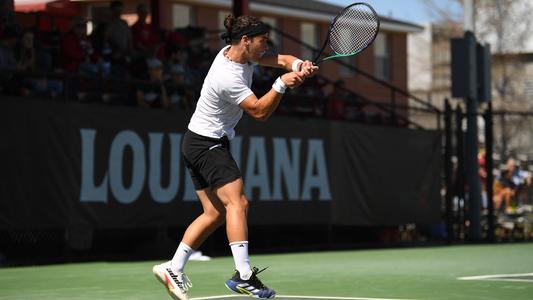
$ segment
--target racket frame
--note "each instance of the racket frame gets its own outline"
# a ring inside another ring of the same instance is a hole
[[[329,26],[327,37],[319,53],[313,61],[313,65],[317,65],[324,61],[335,58],[353,56],[359,54],[371,45],[377,36],[379,32],[380,26],[380,20],[379,16],[372,6],[367,3],[362,2],[358,2],[347,6],[342,9],[335,17],[332,21]],[[348,9],[356,5],[364,5],[368,7],[376,17],[377,21],[377,29],[374,35],[370,41],[365,47],[356,52],[347,54],[341,54],[337,53],[333,50],[336,54],[324,58],[319,60],[320,57],[323,53],[330,40],[331,33],[333,26],[339,17]]]

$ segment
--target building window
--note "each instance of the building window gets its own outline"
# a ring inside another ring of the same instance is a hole
[[[174,3],[173,5],[172,3],[172,22],[173,28],[182,28],[193,25],[193,11],[191,6],[182,4],[178,4]]]
[[[280,50],[281,48],[281,41],[280,36],[275,30],[271,30],[269,34],[269,37],[276,49],[272,49],[274,50],[278,50],[273,52],[279,52],[279,48]],[[261,21],[269,25],[274,28],[278,29],[278,23],[276,18],[270,17],[261,17]]]
[[[302,42],[314,48],[318,48],[318,27],[315,23],[301,22],[301,38]],[[301,49],[301,59],[305,59],[312,60],[314,59],[314,54],[312,50],[302,44]]]
[[[387,80],[391,79],[390,76],[390,44],[389,39],[387,34],[379,33],[374,42],[374,75],[380,79]]]

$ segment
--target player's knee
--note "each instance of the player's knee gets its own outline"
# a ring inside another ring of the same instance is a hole
[[[240,200],[242,207],[243,208],[245,212],[247,212],[249,207],[249,202],[247,198],[245,197],[247,196],[242,195]]]
[[[236,198],[229,202],[226,206],[226,210],[233,210],[247,212],[248,208],[248,201],[246,197],[245,196],[241,196],[237,198]]]
[[[204,214],[210,219],[212,223],[218,225],[222,225],[225,221],[225,213],[215,209],[210,209],[212,210],[204,211]]]

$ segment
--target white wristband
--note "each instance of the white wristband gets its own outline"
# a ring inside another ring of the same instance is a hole
[[[292,66],[292,71],[296,72],[300,71],[300,66],[299,68],[300,63],[304,63],[303,62],[301,59],[297,59],[293,61]]]
[[[281,77],[278,77],[274,83],[273,83],[272,87],[277,93],[284,94],[287,87],[283,81],[282,81]]]

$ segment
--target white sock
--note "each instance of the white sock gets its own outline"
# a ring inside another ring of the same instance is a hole
[[[239,273],[242,280],[247,280],[251,277],[252,273],[250,266],[248,251],[248,241],[241,241],[235,242],[230,243],[230,245],[235,264],[236,269]]]
[[[176,271],[181,272],[183,272],[183,270],[190,256],[194,251],[191,247],[182,242],[181,241],[171,261],[171,268]]]

